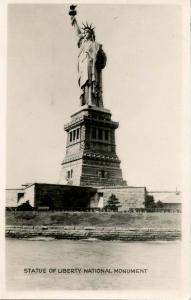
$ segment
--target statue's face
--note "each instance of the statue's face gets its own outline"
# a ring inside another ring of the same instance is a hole
[[[84,38],[88,40],[91,39],[91,32],[90,31],[86,29],[85,31],[84,29]]]

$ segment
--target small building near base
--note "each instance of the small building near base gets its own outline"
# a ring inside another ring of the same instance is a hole
[[[95,188],[87,187],[82,187],[66,185],[51,184],[41,183],[34,183],[27,186],[21,190],[13,190],[7,189],[7,199],[10,199],[10,197],[15,198],[14,202],[15,206],[19,207],[25,203],[28,203],[33,209],[52,210],[60,210],[71,211],[75,210],[80,211],[85,211],[90,209],[93,205],[97,205],[98,199],[96,202],[97,196],[97,191]],[[20,193],[22,190],[22,197],[18,200],[18,192]]]
[[[10,198],[16,209],[24,208],[23,204],[27,204],[26,208],[27,207],[31,206],[31,209],[46,210],[53,210],[76,211],[102,211],[107,204],[108,199],[112,194],[115,195],[118,200],[120,205],[117,211],[128,211],[131,209],[144,209],[144,204],[147,192],[145,187],[102,187],[98,188],[79,186],[56,184],[39,183],[35,183],[24,186],[22,189],[7,189],[7,202],[10,207]]]
[[[24,197],[24,192],[23,188],[17,189],[13,189],[14,188],[10,189],[6,189],[6,209],[9,210],[15,210],[17,208],[19,200]]]
[[[161,204],[161,207],[157,209],[157,211],[162,212],[181,212],[182,210],[181,192],[176,190],[177,191],[151,191],[147,194],[154,197],[155,203],[159,202],[160,200]]]
[[[99,201],[98,206],[100,202],[102,203],[103,207],[107,205],[107,202],[109,198],[110,198],[112,194],[115,195],[119,202],[120,207],[119,205],[118,211],[123,211],[125,212],[131,210],[135,210],[144,209],[145,207],[145,201],[147,193],[147,191],[145,187],[118,186],[116,186],[111,187],[102,187],[98,188]]]

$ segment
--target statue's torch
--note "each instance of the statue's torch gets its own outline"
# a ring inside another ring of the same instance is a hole
[[[77,5],[71,5],[70,7],[69,14],[71,18],[72,26],[74,23],[75,17],[77,13],[75,9]]]

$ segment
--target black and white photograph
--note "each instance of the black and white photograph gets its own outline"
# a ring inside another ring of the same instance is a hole
[[[4,189],[5,201],[2,209],[4,216],[3,232],[4,246],[4,289],[1,293],[1,299],[185,299],[189,299],[189,242],[188,233],[190,229],[189,210],[189,132],[189,106],[187,94],[187,69],[185,69],[189,21],[185,14],[189,6],[188,1],[170,2],[93,2],[19,2],[12,1],[6,4],[6,60],[5,149]]]

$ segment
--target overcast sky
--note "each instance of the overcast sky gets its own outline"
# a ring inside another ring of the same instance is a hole
[[[181,32],[182,28],[181,7],[173,5],[87,5],[79,4],[77,8],[78,13],[77,17],[80,24],[84,21],[92,22],[95,27],[97,41],[102,44],[107,56],[107,65],[103,72],[103,91],[104,107],[112,111],[112,119],[120,123],[119,129],[116,130],[117,152],[121,161],[123,176],[131,186],[145,186],[150,190],[173,190],[177,187],[181,189],[181,121],[182,39]],[[63,129],[65,123],[70,120],[70,115],[79,110],[79,90],[77,82],[77,58],[78,52],[76,36],[70,22],[68,11],[69,6],[65,4],[10,4],[8,10],[8,51],[7,84],[8,88],[7,113],[7,187],[17,187],[26,182],[40,182],[57,183],[59,179],[61,164],[65,154],[66,134]]]

